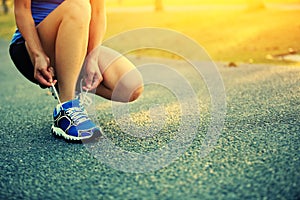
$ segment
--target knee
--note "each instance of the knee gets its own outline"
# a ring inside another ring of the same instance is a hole
[[[124,76],[120,81],[115,91],[114,91],[116,95],[117,98],[112,98],[114,99],[121,102],[132,102],[136,100],[140,97],[143,92],[144,89],[143,82],[142,78],[140,74],[137,70],[135,70],[130,73]]]
[[[65,16],[67,16],[69,20],[73,20],[75,21],[77,25],[89,25],[89,22],[91,18],[91,6],[89,0],[75,0],[71,1],[66,1],[66,5],[67,4],[65,12]]]
[[[140,97],[144,90],[143,84],[141,82],[135,89],[131,90],[131,94],[129,100],[129,102],[132,102],[136,100]]]
[[[121,83],[123,84],[123,92],[124,90],[122,97],[123,95],[123,102],[132,102],[136,100],[140,97],[143,92],[144,89],[143,82],[140,78],[139,78],[132,80]]]

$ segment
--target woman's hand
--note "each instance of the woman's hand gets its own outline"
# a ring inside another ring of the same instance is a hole
[[[103,78],[99,68],[98,56],[93,56],[93,54],[90,54],[86,59],[84,64],[85,72],[85,84],[87,85],[83,86],[84,91],[85,90],[92,90],[96,89],[101,82],[102,82]]]
[[[34,68],[35,66],[34,74],[34,78],[42,85],[47,87],[51,87],[51,83],[55,84],[58,81],[54,80],[53,79],[54,75],[54,71],[53,67],[50,66],[50,59],[45,55],[40,55],[34,58]]]

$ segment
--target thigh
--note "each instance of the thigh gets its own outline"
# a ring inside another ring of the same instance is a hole
[[[70,13],[77,12],[77,16],[78,15],[80,6],[84,6],[82,5],[88,1],[86,0],[65,0],[57,7],[46,17],[37,25],[37,30],[44,50],[51,59],[52,57],[52,62],[53,62],[55,57],[56,39],[59,32],[60,26],[65,17]],[[72,30],[75,31],[77,30]]]
[[[42,46],[46,54],[50,57],[51,65],[55,67],[55,43],[60,24],[61,22],[64,9],[63,3],[60,5],[55,9],[42,21],[37,25],[37,29]]]

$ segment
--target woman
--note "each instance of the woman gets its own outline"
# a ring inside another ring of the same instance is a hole
[[[89,118],[80,103],[80,99],[75,97],[76,84],[80,78],[81,71],[84,71],[85,90],[95,90],[97,95],[112,100],[126,102],[132,101],[138,98],[143,90],[143,85],[141,76],[132,63],[125,58],[109,48],[100,46],[106,29],[106,21],[105,4],[104,0],[14,0],[16,24],[18,28],[13,37],[10,47],[10,55],[15,65],[22,74],[28,79],[44,88],[50,87],[55,83],[59,91],[59,98],[61,103],[54,109],[54,124],[51,129],[54,134],[62,136],[66,139],[79,140],[91,138],[95,134],[101,131]],[[112,95],[117,84],[119,93]],[[84,69],[82,67],[85,62]]]

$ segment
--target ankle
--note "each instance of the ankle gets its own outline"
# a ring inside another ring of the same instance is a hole
[[[75,95],[74,94],[72,95],[63,95],[59,94],[59,98],[61,103],[67,102],[72,100],[75,99]]]

